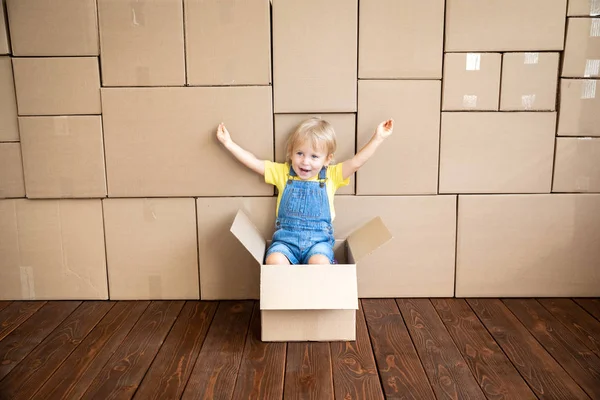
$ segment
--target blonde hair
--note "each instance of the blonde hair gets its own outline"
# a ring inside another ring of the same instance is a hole
[[[310,142],[314,150],[322,149],[327,151],[327,156],[334,154],[337,148],[335,131],[330,123],[318,117],[313,117],[304,121],[297,126],[295,130],[288,139],[286,149],[286,161],[290,161],[294,149],[303,144],[309,142]]]

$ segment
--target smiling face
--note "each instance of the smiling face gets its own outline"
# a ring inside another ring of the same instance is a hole
[[[328,166],[332,159],[333,155],[331,154],[327,154],[327,150],[322,146],[315,148],[310,142],[306,142],[295,147],[292,152],[290,159],[292,167],[299,178],[303,180],[309,180],[318,175],[323,166]]]

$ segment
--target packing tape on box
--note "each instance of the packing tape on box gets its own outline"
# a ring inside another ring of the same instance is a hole
[[[539,58],[539,53],[524,53],[524,64],[538,64]]]
[[[20,269],[21,291],[21,295],[22,299],[27,300],[35,300],[36,298],[35,289],[33,268],[28,266],[25,267],[21,266]]]
[[[160,275],[149,275],[148,279],[149,289],[149,295],[150,299],[161,299],[162,297],[162,279]]]
[[[130,2],[131,11],[132,25],[135,26],[145,26],[145,20],[144,3],[139,1]]]
[[[70,136],[71,132],[70,131],[69,117],[65,116],[55,116],[57,117],[53,117],[53,125],[54,135],[57,136]]]
[[[480,70],[481,58],[481,54],[479,53],[467,53],[466,56],[466,69],[467,71],[471,71]]]
[[[462,103],[463,107],[468,108],[475,108],[477,105],[477,95],[464,95],[463,97],[463,101]]]
[[[590,9],[590,16],[600,16],[600,0],[591,0]]]
[[[536,95],[534,94],[530,94],[528,95],[522,95],[521,98],[521,103],[523,108],[527,110],[531,110],[533,108],[535,101]]]
[[[581,99],[593,99],[595,98],[597,81],[595,80],[583,80],[582,84]]]
[[[600,74],[600,59],[592,60],[587,58],[584,73],[584,77],[590,77],[599,76]]]
[[[150,72],[149,67],[145,66],[139,66],[135,68],[135,73],[136,85],[139,86],[151,86],[150,83]]]
[[[590,33],[590,37],[600,37],[600,19],[592,19],[591,22]]]
[[[156,220],[157,220],[157,216],[156,216],[154,204],[153,205],[152,200],[147,199],[143,199],[143,213],[144,221],[148,222],[152,222]]]

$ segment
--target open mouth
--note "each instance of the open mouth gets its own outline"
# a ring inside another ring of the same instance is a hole
[[[300,168],[301,173],[306,174],[310,172],[310,170],[308,169]]]

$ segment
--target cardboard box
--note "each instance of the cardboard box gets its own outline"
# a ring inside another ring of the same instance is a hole
[[[70,57],[68,58],[13,58],[13,64],[18,110],[19,116],[34,115],[62,115],[101,114],[99,66],[97,57]]]
[[[19,136],[17,114],[17,105],[15,92],[14,79],[11,58],[7,56],[0,56],[0,138],[0,142],[19,141]]]
[[[106,249],[110,290],[110,298],[114,300],[163,299],[199,299],[198,265],[195,209],[194,198],[173,198],[171,199],[104,199],[103,203],[106,234]]]
[[[375,218],[347,237],[348,264],[279,266],[263,264],[267,243],[261,233],[253,224],[244,212],[239,210],[230,230],[251,254],[261,268],[260,285],[261,337],[262,341],[317,341],[356,340],[356,324],[355,320],[358,303],[356,263],[393,238],[380,218]]]
[[[474,51],[529,51],[562,50],[563,48],[567,0],[505,0],[500,2],[493,0],[446,0],[445,52]]]
[[[273,119],[271,103],[271,87],[257,87],[151,88],[102,89],[104,133],[109,197],[180,196],[231,196],[274,195],[273,186],[265,184],[263,177],[250,170],[234,158],[216,139],[216,128],[221,121],[225,123],[234,141],[261,159],[273,160]]]
[[[17,56],[98,56],[99,52],[97,15],[95,0],[59,0],[49,1],[27,0],[7,0],[7,6],[13,54]]]
[[[513,195],[459,196],[456,284],[456,297],[596,297],[600,295],[600,276],[598,272],[598,261],[600,257],[600,195],[590,194],[551,194],[547,195]]]
[[[334,223],[335,237],[341,239],[347,237],[365,222],[379,215],[395,239],[391,242],[364,258],[357,264],[358,285],[359,298],[435,297],[452,297],[454,293],[456,218],[456,196],[446,195],[434,195],[432,196],[338,196],[335,201],[337,215]]]
[[[441,83],[437,81],[397,81],[359,81],[358,85],[359,93],[357,133],[357,150],[361,149],[371,138],[379,123],[389,118],[395,118],[394,134],[383,145],[378,148],[377,152],[357,173],[357,194],[364,195],[375,194],[380,195],[403,194],[437,194],[440,111],[440,97]]]
[[[497,111],[499,102],[501,67],[501,54],[497,53],[446,53],[444,63],[442,110],[446,111],[453,110],[482,110]]]
[[[196,0],[184,0],[185,20],[185,38],[187,81],[188,85],[269,85],[271,81],[271,47],[270,4],[268,0],[256,0],[240,2],[231,2]]]
[[[5,6],[5,0],[0,0],[0,55],[9,54],[11,53],[11,49],[8,31],[7,19],[6,15]]]
[[[569,17],[574,16],[600,16],[600,1],[596,0],[568,0],[568,9],[567,14]]]
[[[500,110],[516,111],[521,110],[547,110],[552,111],[556,109],[559,59],[559,53],[505,53],[503,57],[502,72]]]
[[[25,197],[25,190],[23,172],[23,168],[20,143],[0,143],[0,198],[12,198]]]
[[[290,136],[301,122],[311,117],[319,117],[331,123],[336,133],[337,145],[337,149],[334,155],[334,160],[333,164],[341,163],[350,158],[355,154],[356,142],[356,114],[279,114],[274,116],[275,130],[275,161],[280,162],[285,162],[287,141]],[[354,175],[350,178],[350,184],[339,189],[335,194],[354,194],[355,190],[355,178]]]
[[[600,192],[600,138],[556,138],[556,151],[553,184],[553,192]]]
[[[307,0],[300,2],[294,2],[275,0],[272,5],[273,35],[273,82],[274,112],[279,113],[336,112],[356,112],[356,107],[358,0]]]
[[[442,113],[439,193],[549,193],[551,188],[556,116],[556,112],[539,112],[533,113],[522,112],[518,113]]]
[[[0,201],[0,259],[3,263],[0,267],[0,300],[104,300],[108,298],[108,292],[106,276],[106,264],[101,200],[38,200],[15,199]]]
[[[427,1],[411,0],[397,1],[389,0],[359,2],[359,63],[358,78],[398,79],[440,79],[442,75],[443,38],[444,30],[444,0]]]
[[[561,79],[560,102],[560,108],[557,134],[560,136],[600,136],[600,114],[598,111],[600,108],[600,80]]]
[[[600,18],[568,18],[567,27],[567,31],[561,77],[600,77]]]
[[[68,198],[81,197],[85,198],[106,197],[107,192],[106,185],[101,116],[68,116],[66,117],[19,117],[23,158],[23,165],[28,198]]]
[[[102,73],[102,86],[185,86],[185,78],[183,14],[183,3],[179,1],[164,1],[142,0],[129,2],[109,0],[98,0]]]

